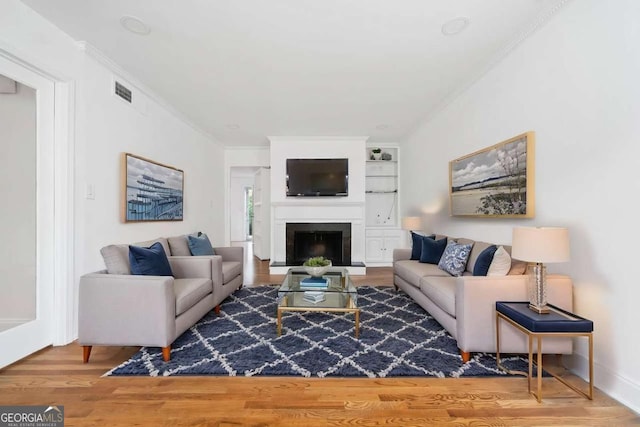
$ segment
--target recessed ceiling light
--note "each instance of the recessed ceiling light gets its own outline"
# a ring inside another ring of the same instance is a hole
[[[121,25],[127,30],[133,33],[140,35],[148,35],[151,31],[148,25],[138,18],[131,16],[123,16],[120,20]]]
[[[463,17],[457,17],[443,24],[441,30],[443,34],[448,36],[455,35],[459,34],[467,28],[470,22],[469,18]]]
[[[380,124],[376,126],[376,129],[381,130],[387,130],[391,128],[391,126],[387,124]]]
[[[226,127],[230,130],[238,130],[240,127],[240,125],[236,124],[227,124]]]

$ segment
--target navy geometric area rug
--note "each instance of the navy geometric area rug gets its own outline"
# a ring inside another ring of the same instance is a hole
[[[358,286],[358,305],[360,309],[360,338],[354,338],[354,315],[341,313],[291,312],[283,314],[282,336],[277,337],[276,330],[277,286],[243,287],[223,302],[220,316],[210,313],[179,337],[172,345],[170,362],[163,362],[160,348],[144,347],[130,359],[105,374],[110,375],[176,376],[186,375],[251,376],[257,375],[319,377],[396,377],[403,376],[452,377],[509,376],[497,367],[494,354],[474,354],[469,363],[463,364],[454,339],[440,324],[403,292],[397,292],[391,287]],[[513,357],[503,359],[504,366],[522,371],[529,369],[525,358]]]

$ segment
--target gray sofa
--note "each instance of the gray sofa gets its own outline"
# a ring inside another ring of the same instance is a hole
[[[503,276],[472,276],[473,269],[480,253],[492,243],[478,242],[467,239],[454,239],[461,244],[473,244],[466,268],[462,276],[455,277],[440,269],[437,265],[411,260],[411,249],[395,249],[393,255],[393,264],[394,286],[401,289],[410,296],[442,325],[456,340],[463,361],[469,361],[472,352],[486,352],[495,353],[496,349],[495,301],[528,301],[527,284],[527,277],[524,273],[526,264],[520,261],[512,260],[512,267],[508,274]],[[556,275],[547,275],[549,302],[563,309],[571,311],[573,307],[572,290],[572,281],[568,276]],[[527,353],[527,341],[525,335],[501,321],[501,353]],[[570,354],[572,350],[572,341],[568,338],[549,338],[543,342],[543,353],[560,354]],[[510,254],[510,246],[502,245]],[[447,236],[435,236],[439,239]]]
[[[161,347],[164,360],[169,361],[172,342],[213,308],[218,314],[221,302],[243,285],[243,247],[216,247],[214,256],[191,256],[185,235],[167,238],[161,238],[132,245],[148,247],[157,241],[161,243],[169,261],[174,276],[148,276],[131,274],[129,263],[129,244],[110,245],[101,249],[107,269],[81,276],[79,287],[79,318],[78,343],[83,346],[83,362],[88,362],[93,345],[111,345]]]

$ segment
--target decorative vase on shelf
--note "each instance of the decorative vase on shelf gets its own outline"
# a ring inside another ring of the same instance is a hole
[[[377,148],[372,150],[372,156],[374,160],[381,160],[382,156],[382,152],[381,149]]]

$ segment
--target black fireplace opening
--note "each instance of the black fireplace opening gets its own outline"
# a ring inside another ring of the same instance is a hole
[[[286,265],[301,265],[306,260],[311,257],[322,256],[332,261],[332,265],[337,266],[351,266],[351,223],[286,223]]]

